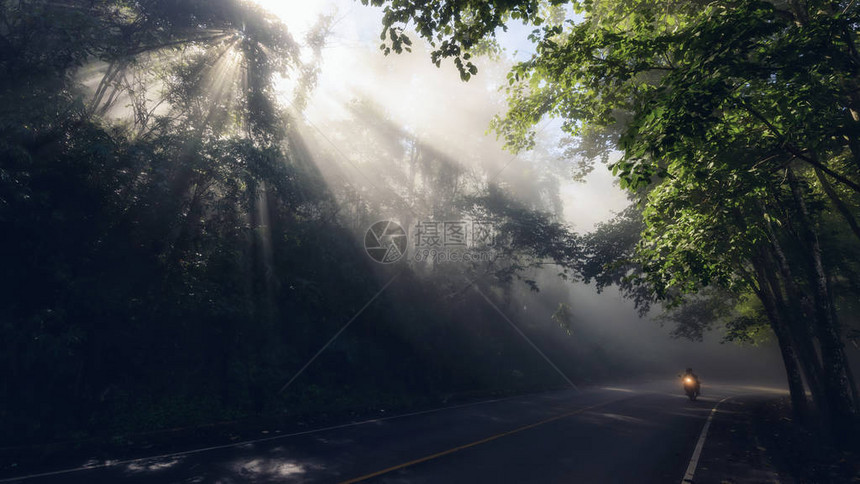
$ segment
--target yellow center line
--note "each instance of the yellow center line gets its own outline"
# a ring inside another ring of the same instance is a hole
[[[397,470],[435,459],[466,449],[473,447],[507,436],[511,435],[549,423],[591,410],[609,405],[618,402],[631,399],[635,397],[627,397],[610,401],[581,408],[540,421],[497,434],[475,441],[416,459],[371,473],[344,481],[340,484],[350,484],[370,479]]]

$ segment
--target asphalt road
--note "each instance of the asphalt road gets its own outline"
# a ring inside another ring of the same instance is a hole
[[[679,483],[693,471],[693,482],[720,482],[719,456],[712,455],[707,438],[701,439],[703,427],[715,406],[728,397],[775,394],[771,388],[734,385],[706,385],[699,400],[690,403],[675,380],[630,386],[590,388],[579,392],[571,390],[500,399],[286,435],[263,435],[257,440],[182,453],[57,472],[1,482],[52,483],[106,483],[125,482],[156,483],[324,482],[388,482],[395,483],[556,482]],[[720,424],[720,409],[714,413],[713,426]],[[710,469],[699,463],[711,462]]]

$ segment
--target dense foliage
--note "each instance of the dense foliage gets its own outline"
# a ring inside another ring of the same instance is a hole
[[[535,201],[518,202],[419,140],[362,99],[351,104],[353,119],[325,134],[327,140],[358,139],[350,154],[368,152],[379,162],[377,186],[326,182],[322,167],[344,154],[319,151],[312,156],[301,131],[311,128],[274,98],[273,76],[287,75],[299,85],[290,106],[302,107],[320,66],[300,60],[302,44],[319,53],[330,19],[323,19],[305,40],[295,40],[278,20],[244,1],[72,1],[63,3],[21,0],[0,3],[0,249],[3,271],[0,287],[0,430],[4,446],[181,427],[260,415],[287,416],[438,404],[456,395],[528,389],[560,384],[560,380],[470,287],[471,280],[503,305],[516,305],[510,288],[526,269],[551,258],[568,267],[574,255],[571,235],[552,213],[553,187],[535,179]],[[360,242],[368,225],[386,216],[414,224],[416,215],[441,217],[471,214],[496,220],[506,243],[497,260],[454,267],[422,265],[383,268],[366,256]],[[395,275],[399,278],[287,390],[278,390]],[[599,362],[564,368],[576,380],[600,377]]]
[[[806,415],[806,389],[810,390],[823,427],[839,441],[850,437],[857,419],[858,395],[844,349],[857,296],[858,210],[860,199],[860,102],[858,95],[860,57],[856,48],[859,13],[854,2],[773,2],[753,0],[707,2],[563,2],[446,0],[423,2],[371,1],[386,8],[384,29],[394,50],[398,52],[407,25],[414,25],[418,35],[434,43],[433,61],[452,57],[466,80],[476,71],[466,60],[479,39],[490,37],[507,22],[519,20],[538,27],[532,34],[535,55],[511,69],[508,88],[509,112],[492,123],[514,151],[533,146],[533,126],[545,116],[560,117],[568,134],[606,151],[620,149],[622,156],[610,168],[639,204],[637,209],[591,235],[584,274],[602,284],[617,282],[644,308],[656,300],[675,307],[711,285],[723,289],[692,298],[694,304],[712,298],[737,301],[738,310],[717,311],[719,304],[693,313],[711,313],[711,319],[685,318],[680,334],[696,337],[712,320],[729,317],[730,338],[752,337],[767,320],[782,350],[796,412]],[[548,13],[565,3],[576,14],[561,22]]]

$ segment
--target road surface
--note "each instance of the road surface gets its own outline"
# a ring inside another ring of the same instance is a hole
[[[555,482],[680,483],[691,476],[694,482],[721,482],[721,443],[710,444],[703,428],[712,414],[714,428],[719,426],[722,412],[714,406],[730,408],[732,400],[754,395],[777,395],[778,390],[755,386],[706,385],[698,402],[689,402],[675,381],[634,385],[549,392],[467,404],[442,409],[349,424],[288,435],[267,434],[256,440],[163,456],[60,471],[0,482],[52,483],[87,483],[320,482],[457,483],[494,482]]]

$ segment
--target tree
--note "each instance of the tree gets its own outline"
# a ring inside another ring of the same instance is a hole
[[[432,403],[456,392],[498,390],[552,384],[557,378],[518,336],[499,327],[496,313],[474,292],[451,294],[481,269],[493,285],[513,293],[511,281],[540,258],[565,255],[568,230],[551,215],[553,188],[548,182],[529,204],[516,204],[503,189],[487,195],[486,172],[478,176],[364,102],[352,105],[355,120],[326,132],[352,155],[371,166],[391,189],[380,195],[364,186],[329,186],[324,180],[324,153],[309,146],[300,119],[276,100],[272,79],[281,72],[299,79],[299,97],[312,87],[317,66],[297,60],[299,45],[283,24],[250,2],[226,0],[106,1],[11,1],[0,3],[0,214],[5,234],[0,240],[4,277],[0,282],[0,401],[0,432],[4,446],[107,436],[263,416],[276,418]],[[389,273],[367,258],[350,222],[363,232],[371,222],[410,209],[402,203],[404,193],[414,209],[457,217],[471,210],[491,213],[508,228],[517,264],[458,265],[433,271],[401,264],[398,284],[381,293]],[[287,393],[277,391],[375,295],[382,294]],[[328,23],[324,18],[304,41],[312,49],[320,49]]]
[[[399,52],[404,44],[408,24],[434,47],[433,62],[452,57],[465,81],[477,71],[470,61],[470,49],[510,21],[519,20],[534,25],[535,55],[510,70],[507,115],[496,119],[492,125],[514,151],[532,146],[534,125],[546,115],[564,119],[563,129],[575,137],[601,132],[618,135],[614,142],[624,155],[610,168],[639,201],[643,223],[641,238],[624,263],[601,265],[643,302],[662,301],[670,306],[713,284],[737,294],[756,294],[782,349],[795,407],[803,407],[802,371],[828,433],[841,441],[851,437],[845,422],[856,422],[858,400],[845,354],[833,284],[841,270],[839,256],[829,249],[830,231],[856,233],[860,174],[857,158],[860,121],[856,91],[860,61],[855,48],[858,14],[853,2],[816,2],[780,4],[751,0],[701,3],[695,2],[570,2],[579,18],[551,23],[541,11],[564,2],[440,1],[429,2],[370,1],[386,7],[383,28],[390,41],[383,48]],[[828,203],[841,216],[842,225],[826,224]]]
[[[291,161],[295,147],[288,143],[288,119],[275,103],[270,85],[273,72],[289,70],[310,81],[297,57],[297,46],[283,25],[257,8],[238,2],[21,2],[2,3],[0,35],[4,53],[0,61],[0,217],[12,235],[2,240],[5,274],[0,293],[4,380],[0,390],[8,403],[0,414],[4,435],[21,442],[100,432],[193,423],[259,410],[254,388],[281,379],[288,346],[277,342],[284,333],[266,319],[277,284],[268,269],[288,262],[298,251],[286,251],[268,259],[271,240],[265,232],[273,225],[298,230],[317,223],[329,200],[315,176]],[[200,361],[213,362],[205,371]]]

